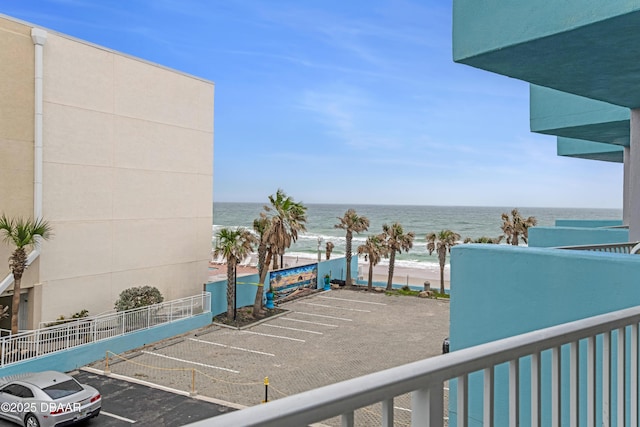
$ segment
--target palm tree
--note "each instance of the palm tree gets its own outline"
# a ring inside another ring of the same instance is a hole
[[[427,249],[430,255],[435,251],[437,252],[440,268],[440,293],[445,294],[444,281],[444,271],[447,251],[450,253],[451,247],[455,246],[462,236],[450,230],[442,230],[438,233],[431,233],[426,236],[427,242]]]
[[[52,235],[52,228],[48,222],[42,219],[36,219],[8,218],[3,214],[0,218],[0,231],[3,235],[3,240],[16,247],[9,259],[9,266],[14,278],[14,290],[12,302],[11,325],[11,333],[14,334],[18,333],[18,317],[20,300],[21,280],[24,272],[27,267],[27,248],[35,246],[39,244],[40,239],[48,240]]]
[[[282,266],[285,249],[290,247],[292,243],[296,242],[298,237],[298,233],[306,231],[306,212],[307,208],[300,202],[296,202],[282,190],[278,189],[275,195],[270,195],[269,200],[272,206],[264,206],[264,209],[271,222],[267,239],[273,253],[280,256],[280,263]],[[274,257],[274,269],[278,269],[277,257]]]
[[[382,235],[384,238],[389,255],[389,272],[386,290],[392,290],[392,284],[395,260],[395,256],[397,252],[407,251],[412,248],[415,236],[415,232],[407,232],[405,235],[402,225],[396,222],[390,226],[386,224],[383,225],[383,231]]]
[[[368,290],[371,291],[372,289],[373,267],[377,265],[381,261],[382,257],[386,257],[388,253],[387,248],[385,244],[383,235],[375,235],[367,237],[365,244],[359,246],[357,250],[357,254],[364,254],[365,260],[369,262],[368,283]]]
[[[259,277],[264,277],[266,278],[266,270],[268,270],[268,261],[265,265],[265,262],[268,250],[268,243],[265,237],[269,226],[270,222],[264,213],[260,212],[260,217],[254,220],[253,225],[253,229],[258,235],[258,271]],[[253,315],[257,316],[262,308],[264,284],[264,279],[259,281],[254,302],[253,311]],[[265,271],[264,276],[263,275],[263,271]]]
[[[256,238],[248,229],[241,227],[236,229],[226,228],[220,229],[216,235],[216,242],[214,248],[214,256],[223,256],[227,262],[227,316],[230,320],[234,314],[236,303],[235,286],[234,288],[235,278],[235,270],[237,263],[253,251],[253,244],[256,243]]]
[[[345,281],[348,286],[352,285],[351,274],[352,244],[353,233],[359,233],[367,230],[370,223],[369,219],[364,216],[359,216],[354,209],[348,209],[342,218],[338,217],[339,223],[334,225],[335,228],[346,230],[346,246],[345,250],[346,256],[346,279]]]
[[[335,246],[332,242],[328,241],[326,244],[326,260],[330,260],[331,255],[333,250]]]
[[[521,216],[517,208],[511,211],[511,219],[507,213],[503,213],[501,216],[503,223],[501,227],[507,242],[505,243],[518,246],[520,238],[524,243],[528,243],[528,228],[537,225],[537,219],[531,216],[525,219]]]

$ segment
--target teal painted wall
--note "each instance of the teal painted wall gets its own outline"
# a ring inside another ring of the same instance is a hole
[[[191,331],[209,325],[213,319],[211,313],[204,313],[193,317],[135,332],[121,336],[83,345],[78,347],[10,365],[0,369],[0,377],[26,372],[37,372],[47,370],[54,370],[66,372],[76,369],[88,364],[105,358],[106,352],[122,353],[155,342]]]
[[[453,0],[453,56],[456,61],[469,57],[547,36],[573,29],[609,18],[640,10],[640,5],[636,0],[607,1],[597,0],[563,1],[533,0],[524,1],[502,0]]]
[[[566,137],[629,146],[630,130],[630,110],[626,108],[536,85],[530,85],[530,131]]]
[[[582,245],[616,243],[629,242],[629,236],[628,229],[589,228],[584,226],[582,227],[534,227],[529,229],[529,234],[528,243],[529,247],[552,247]],[[589,222],[585,221],[585,225]]]
[[[258,288],[256,285],[259,281],[258,273],[252,275],[242,276],[237,278],[237,307],[253,306],[255,299],[256,292]],[[213,316],[226,312],[227,308],[226,293],[226,280],[206,283],[205,290],[212,293],[211,300],[212,312]],[[325,274],[329,273],[332,279],[344,279],[346,272],[346,258],[336,258],[326,261],[320,262],[318,266],[318,287],[323,287],[323,281],[321,280]],[[353,279],[357,278],[358,262],[357,257],[353,257],[351,268]],[[271,271],[267,275],[265,282],[269,283]],[[263,294],[263,301],[266,301],[266,295]],[[265,294],[268,289],[263,289]]]
[[[513,247],[505,245],[470,245],[454,246],[451,255],[451,272],[450,339],[452,351],[559,324],[638,305],[640,301],[636,277],[640,277],[640,256],[539,248]],[[495,405],[496,426],[508,426],[507,370],[502,365],[496,372]],[[470,380],[469,412],[471,417],[469,426],[480,426],[482,410],[482,383],[481,374],[474,374]],[[529,401],[530,374],[526,359],[521,366],[521,402]],[[543,425],[549,425],[549,382],[542,383]],[[453,380],[450,385],[450,425],[456,424],[456,386]],[[529,407],[525,402],[521,409],[521,425],[528,425]],[[563,389],[563,413],[567,415],[568,390]],[[542,376],[548,381],[548,362]],[[563,419],[562,425],[568,425],[568,419]]]

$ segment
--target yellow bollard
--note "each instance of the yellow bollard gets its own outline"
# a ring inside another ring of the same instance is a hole
[[[265,396],[263,401],[261,402],[263,403],[267,403],[268,401],[268,389],[269,381],[268,377],[265,377],[264,380],[265,392]]]

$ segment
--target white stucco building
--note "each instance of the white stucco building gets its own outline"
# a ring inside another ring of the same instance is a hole
[[[205,280],[211,244],[213,167],[214,84],[208,81],[0,15],[0,211],[10,216],[42,216],[52,224],[55,236],[44,245],[22,279],[21,328],[34,328],[40,322],[71,315],[83,309],[95,314],[111,309],[120,292],[132,286],[149,285],[158,287],[167,300],[199,293]],[[9,305],[13,287],[7,261],[12,247],[2,243],[0,247],[0,304]]]

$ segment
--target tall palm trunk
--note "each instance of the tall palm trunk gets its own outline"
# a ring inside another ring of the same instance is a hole
[[[352,249],[352,232],[349,230],[347,230],[346,237],[346,277],[345,282],[347,286],[352,286],[351,271]]]
[[[443,294],[445,293],[444,282],[444,271],[446,259],[446,252],[447,250],[446,246],[442,246],[438,248],[438,254],[440,269],[440,293]]]
[[[373,268],[374,267],[373,264],[370,258],[369,262],[369,266],[368,283],[368,290],[371,291],[372,289]]]
[[[20,300],[21,280],[26,267],[27,259],[26,251],[22,248],[17,248],[10,257],[10,265],[14,278],[14,292],[12,300],[11,334],[18,334],[18,317]]]
[[[392,283],[394,271],[395,257],[396,252],[395,250],[391,250],[390,254],[389,263],[389,268],[388,279],[386,289],[388,291],[392,290]]]
[[[233,317],[235,309],[236,303],[235,286],[235,272],[236,260],[234,257],[230,257],[227,263],[227,318],[230,319]]]
[[[257,316],[262,309],[263,298],[264,284],[264,279],[262,280],[259,279],[259,283],[257,287],[253,308],[253,315]],[[262,272],[268,270],[268,261],[265,265],[265,261],[267,249],[266,245],[261,242],[258,248],[258,271],[259,277],[262,277]]]

